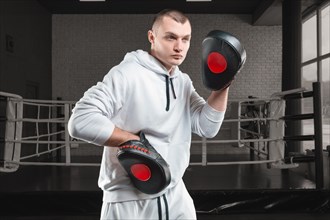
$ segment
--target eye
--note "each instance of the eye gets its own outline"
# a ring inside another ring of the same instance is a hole
[[[173,35],[167,35],[165,38],[168,40],[176,40],[176,37]]]

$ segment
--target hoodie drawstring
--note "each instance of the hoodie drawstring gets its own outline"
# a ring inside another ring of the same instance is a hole
[[[166,111],[169,111],[170,104],[169,89],[169,78],[166,74],[165,76],[166,82],[165,81],[166,85],[166,96],[167,102],[166,107]]]
[[[173,84],[173,78],[170,78],[170,81],[173,94],[174,99],[176,99],[176,96]]]
[[[158,197],[157,198],[158,214],[159,220],[162,220],[162,208],[161,201],[160,197],[162,197],[160,196]],[[165,194],[162,196],[163,198],[165,206],[166,218],[166,220],[169,220],[169,212],[167,199],[165,195]]]
[[[169,89],[169,85],[170,83],[171,87],[174,99],[176,99],[176,96],[173,84],[173,78],[169,78],[168,74],[167,76],[166,74],[165,76],[166,82],[165,80],[166,86],[166,96],[167,102],[166,107],[166,111],[169,111],[170,105],[170,100]]]

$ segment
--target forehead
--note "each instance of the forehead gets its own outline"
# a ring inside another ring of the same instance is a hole
[[[166,16],[164,17],[163,17],[158,28],[158,32],[163,33],[171,33],[181,36],[191,35],[191,26],[189,21],[188,20],[184,23],[181,23],[174,20],[170,17]]]

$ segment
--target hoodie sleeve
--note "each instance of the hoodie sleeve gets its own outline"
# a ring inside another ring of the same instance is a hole
[[[208,138],[213,138],[219,131],[223,121],[225,112],[223,111],[218,111],[211,107],[193,88],[190,98],[191,119],[192,121],[192,131],[200,136]]]
[[[98,82],[97,84],[86,91],[81,99],[75,105],[68,123],[69,134],[73,137],[82,140],[98,145],[103,145],[112,134],[115,127],[111,119],[121,108],[124,101],[126,92],[125,87],[126,80],[124,80],[122,74],[114,68],[104,77],[103,82]]]

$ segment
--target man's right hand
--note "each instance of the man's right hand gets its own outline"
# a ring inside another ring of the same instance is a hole
[[[115,127],[112,134],[109,138],[104,144],[104,146],[111,146],[116,147],[121,144],[127,141],[132,140],[140,140],[140,137],[137,135],[121,129],[117,127]]]

